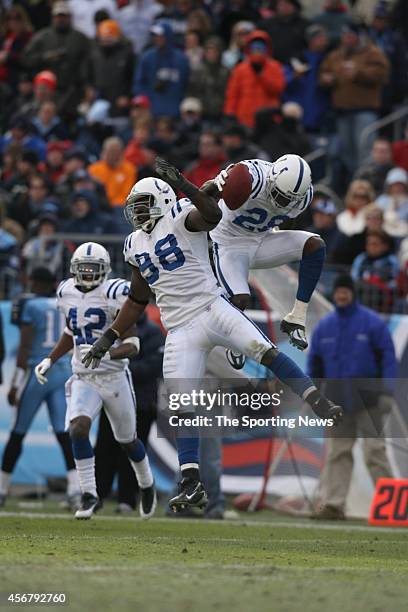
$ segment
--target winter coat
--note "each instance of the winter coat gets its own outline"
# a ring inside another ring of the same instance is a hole
[[[381,106],[383,85],[387,82],[389,71],[389,63],[383,52],[370,42],[359,47],[350,55],[341,47],[332,51],[323,62],[320,69],[320,80],[323,74],[333,75],[335,80],[331,87],[332,105],[336,111],[378,110]],[[355,69],[355,74],[352,79],[344,75],[343,68],[344,62],[353,62]],[[324,86],[322,79],[320,83]]]
[[[248,57],[232,70],[227,87],[224,106],[224,114],[235,116],[240,123],[252,128],[255,122],[255,113],[262,108],[280,106],[281,98],[285,85],[285,78],[282,65],[274,59],[266,58],[262,70],[258,73],[252,67]],[[270,46],[269,36],[264,32],[257,30],[248,35],[248,45],[254,39],[262,39]]]
[[[168,23],[159,22],[165,31],[166,45],[163,49],[152,48],[143,53],[135,74],[133,89],[134,95],[146,95],[151,101],[153,116],[163,116],[178,117],[180,104],[185,95],[189,77],[189,63],[186,55],[181,50],[174,48],[172,31]]]

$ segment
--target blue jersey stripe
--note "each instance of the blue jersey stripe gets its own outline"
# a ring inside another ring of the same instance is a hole
[[[92,244],[89,244],[87,248],[87,255],[90,256],[91,254],[92,248]]]
[[[257,196],[254,193],[259,187],[260,186],[262,182],[262,178],[258,166],[251,162],[251,165],[253,169],[254,169],[257,175],[257,178],[251,192],[251,197],[253,198]]]
[[[122,282],[122,279],[121,279],[114,281],[109,287],[107,292],[107,296],[109,299],[112,290],[114,287]]]
[[[214,248],[213,250],[215,259],[215,265],[218,279],[221,285],[223,286],[230,296],[234,296],[234,293],[227,282],[222,272],[219,259],[218,248],[218,244],[214,242],[213,244]]]
[[[299,159],[300,167],[298,179],[294,189],[294,193],[297,193],[302,181],[304,173],[304,163],[302,159],[300,157]]]
[[[123,281],[119,283],[114,290],[112,295],[112,299],[116,299],[117,292],[121,286],[126,284],[126,281]]]
[[[66,284],[70,279],[66,279],[65,281],[62,281],[58,290],[57,294],[59,298],[62,298],[62,290]]]

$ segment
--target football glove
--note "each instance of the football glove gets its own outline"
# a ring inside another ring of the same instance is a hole
[[[223,191],[223,187],[225,186],[228,175],[228,171],[235,165],[233,164],[229,164],[226,169],[221,170],[220,172],[213,180],[219,191],[221,192]]]
[[[81,360],[84,365],[88,368],[91,366],[92,369],[96,369],[107,352],[117,339],[119,337],[110,327],[91,347],[86,353]]]
[[[37,381],[42,385],[46,384],[48,381],[47,377],[45,375],[51,367],[52,363],[50,358],[45,358],[35,367],[34,371]]]
[[[162,158],[157,157],[156,162],[156,171],[163,180],[170,184],[173,188],[179,189],[184,181],[184,178],[178,169]]]
[[[93,345],[89,344],[82,344],[78,347],[79,349],[81,362],[85,357],[88,352],[89,352]],[[102,359],[105,360],[110,360],[110,354],[108,350],[105,355],[104,355]]]

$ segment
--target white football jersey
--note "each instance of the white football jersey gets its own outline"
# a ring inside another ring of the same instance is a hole
[[[252,177],[252,188],[251,195],[241,207],[235,210],[230,210],[222,199],[218,202],[223,214],[221,222],[210,233],[212,240],[221,244],[229,242],[231,238],[246,236],[252,236],[256,240],[263,236],[265,232],[271,231],[289,219],[297,217],[309,206],[313,196],[313,189],[311,185],[302,203],[283,215],[282,208],[273,205],[266,192],[266,178],[274,163],[258,159],[241,161],[241,163],[246,165]]]
[[[57,305],[66,318],[68,328],[72,333],[74,341],[74,350],[72,360],[72,369],[75,374],[99,375],[110,374],[124,370],[128,364],[128,359],[116,360],[103,359],[97,370],[87,369],[81,362],[80,346],[84,344],[93,344],[111,325],[122,305],[126,299],[129,292],[129,282],[122,279],[113,279],[105,280],[102,284],[88,292],[82,292],[75,285],[74,278],[70,278],[61,282],[57,290]],[[113,346],[119,346],[122,342],[118,339]]]
[[[222,292],[212,271],[208,253],[208,242],[206,232],[189,232],[185,226],[185,220],[190,211],[194,210],[194,206],[189,199],[185,198],[176,203],[169,212],[160,219],[149,234],[140,229],[130,234],[124,242],[124,260],[138,268],[154,293],[164,325],[169,329],[184,325],[211,304]]]

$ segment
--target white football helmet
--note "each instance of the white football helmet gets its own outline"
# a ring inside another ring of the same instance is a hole
[[[147,231],[151,230],[154,226],[156,220],[166,214],[177,201],[175,193],[168,183],[158,178],[150,177],[140,180],[133,186],[127,198],[124,213],[127,220],[135,230],[140,229]]]
[[[70,272],[74,277],[76,285],[89,289],[97,287],[104,281],[111,270],[110,257],[108,252],[102,245],[92,242],[86,242],[78,247],[75,251],[71,259],[70,268]]]
[[[307,162],[299,156],[294,154],[288,154],[280,157],[273,163],[270,171],[267,177],[267,194],[271,198],[273,205],[281,209],[283,213],[288,212],[300,205],[311,187],[312,182],[311,169]]]

